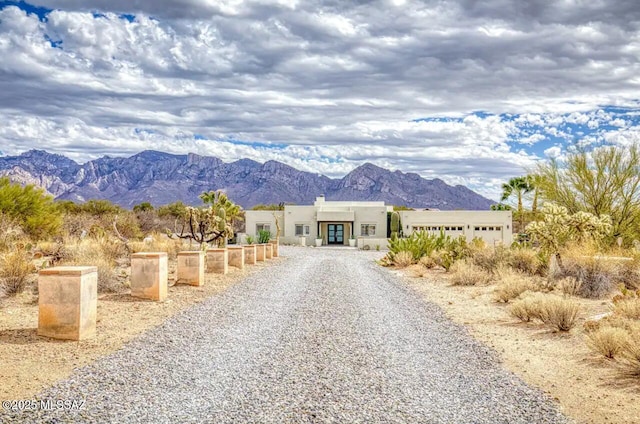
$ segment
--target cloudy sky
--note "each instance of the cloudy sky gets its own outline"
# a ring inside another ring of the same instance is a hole
[[[103,156],[128,156],[149,148],[179,154],[191,152],[216,156],[228,162],[244,157],[260,161],[279,160],[297,168],[339,177],[365,162],[465,185],[495,199],[502,181],[522,174],[538,160],[560,155],[575,144],[629,144],[640,140],[640,4],[635,0],[425,0],[339,1],[253,0],[34,0],[29,3],[0,0],[0,149],[5,156],[36,148],[66,155],[80,162]]]

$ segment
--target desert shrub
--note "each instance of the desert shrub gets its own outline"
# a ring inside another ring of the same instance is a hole
[[[546,271],[546,265],[542,259],[540,253],[528,248],[517,248],[511,250],[508,260],[509,265],[516,270],[531,275],[544,275]]]
[[[520,298],[515,300],[511,305],[509,309],[510,314],[521,321],[525,322],[529,322],[535,319],[540,319],[541,315],[541,299],[540,301],[541,294],[530,294],[526,295],[523,293]]]
[[[23,187],[19,184],[11,182],[7,176],[0,178],[0,213],[9,218],[15,219],[20,226],[28,236],[34,239],[42,239],[50,237],[58,233],[62,223],[62,214],[55,203],[52,196],[47,195],[45,191],[32,185],[27,185]]]
[[[98,269],[98,292],[119,292],[123,287],[118,277],[117,266],[117,260],[126,257],[126,249],[123,243],[117,240],[106,238],[94,238],[88,237],[81,240],[69,240],[65,245],[65,254],[61,264],[65,265],[88,266],[96,266]]]
[[[540,297],[540,320],[547,325],[555,328],[561,331],[568,331],[575,326],[580,308],[579,304],[572,300],[552,295],[544,295]]]
[[[177,254],[182,250],[183,244],[181,239],[170,239],[165,234],[153,233],[146,240],[148,241],[130,242],[129,245],[132,253],[145,252],[167,252],[169,260],[174,260],[177,258]]]
[[[508,262],[510,255],[508,249],[502,246],[497,246],[493,248],[490,247],[475,251],[471,257],[475,265],[479,266],[486,271],[492,273],[496,273],[497,269],[505,266]]]
[[[95,216],[114,215],[121,213],[124,210],[119,206],[114,204],[108,200],[98,200],[92,199],[80,205],[79,206],[79,210]]]
[[[607,358],[611,359],[617,356],[628,343],[628,332],[621,328],[604,326],[586,333],[586,343],[591,349]]]
[[[574,277],[568,276],[570,277],[565,277],[560,280],[557,285],[564,294],[572,296],[576,296],[580,291],[582,285],[581,281]]]
[[[0,212],[0,252],[7,250],[13,247],[17,241],[23,239],[25,236],[24,232],[17,219]]]
[[[534,294],[521,294],[522,298],[515,300],[510,308],[511,315],[522,321],[527,322],[537,319],[541,321],[545,324],[561,331],[568,331],[575,326],[580,308],[575,301],[549,294],[536,293]]]
[[[127,211],[113,217],[111,221],[111,225],[113,228],[113,222],[115,222],[117,229],[121,236],[130,239],[134,239],[141,238],[143,235],[139,225],[138,219],[134,213]],[[108,223],[103,223],[104,227],[110,232],[111,228],[106,224]]]
[[[640,298],[634,297],[625,297],[625,298],[614,301],[613,313],[619,316],[624,317],[629,319],[640,320]]]
[[[99,225],[99,218],[87,213],[66,213],[63,218],[63,223],[62,227],[64,236],[67,237],[72,236],[79,237],[83,234],[87,234],[92,227]]]
[[[625,376],[635,378],[640,378],[640,328],[636,326],[631,329],[628,339],[628,341],[621,349],[619,356],[620,369]]]
[[[491,279],[491,275],[487,272],[470,261],[465,259],[463,259],[454,263],[451,268],[451,275],[450,280],[453,285],[469,286],[480,285],[485,285],[489,283]]]
[[[570,257],[567,256],[563,258],[563,265],[559,275],[560,278],[573,277],[580,283],[580,287],[577,293],[580,296],[588,298],[601,298],[610,294],[616,285],[617,279],[617,264],[613,261],[608,260],[589,255],[573,255]]]
[[[395,265],[402,268],[406,267],[412,264],[414,259],[412,253],[407,251],[400,251],[394,255],[394,259],[393,260]]]
[[[498,283],[494,293],[496,301],[507,303],[512,300],[518,298],[523,292],[535,290],[537,287],[534,281],[524,274],[507,268],[502,268],[495,273],[498,277]]]
[[[624,284],[625,288],[629,289],[634,290],[640,289],[640,258],[636,256],[631,260],[625,261],[621,261],[619,264],[617,279],[618,283]]]
[[[135,215],[141,232],[145,234],[154,231],[159,231],[164,230],[167,226],[165,220],[159,218],[155,210],[142,210],[135,212]]]
[[[0,255],[0,285],[5,295],[16,295],[24,291],[27,284],[32,273],[36,271],[32,261],[32,257],[30,253],[23,249],[13,249]]]
[[[422,256],[418,262],[419,264],[427,269],[431,269],[436,268],[437,264],[434,258],[431,255],[427,256]]]

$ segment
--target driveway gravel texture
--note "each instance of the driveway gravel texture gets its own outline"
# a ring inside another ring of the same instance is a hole
[[[396,276],[374,262],[382,253],[343,248],[281,247],[282,260],[252,275],[229,290],[181,312],[114,353],[75,371],[73,375],[38,394],[37,399],[85,400],[82,410],[0,412],[0,422],[175,423],[326,423],[569,423],[550,399],[502,368],[494,352],[471,337],[464,328],[451,322],[436,305],[424,302]]]

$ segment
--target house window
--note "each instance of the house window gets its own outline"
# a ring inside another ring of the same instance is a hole
[[[269,231],[270,233],[270,224],[266,223],[259,223],[257,224],[256,225],[256,234],[259,234],[260,231]]]
[[[306,236],[310,235],[310,226],[308,225],[300,224],[296,224],[295,227],[295,235],[298,236]]]
[[[362,224],[361,227],[361,235],[364,236],[375,236],[376,232],[376,225],[374,224]]]

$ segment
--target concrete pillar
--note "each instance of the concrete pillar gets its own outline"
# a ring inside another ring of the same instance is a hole
[[[236,267],[240,269],[244,269],[245,258],[244,255],[244,246],[228,246],[227,248],[229,252],[229,265]]]
[[[257,260],[256,257],[256,245],[246,245],[242,247],[244,247],[245,263],[246,264],[251,265],[255,265]]]
[[[205,264],[205,251],[186,251],[184,252],[179,252],[177,256],[177,275],[176,282],[178,283],[196,286],[201,286],[204,284]]]
[[[266,244],[257,244],[256,247],[256,260],[259,261],[265,261],[266,259]]]
[[[273,257],[273,245],[269,243],[267,243],[266,245],[265,243],[266,253],[265,258],[268,259],[272,259]]]
[[[38,280],[38,289],[39,293],[38,304],[39,308],[38,319],[38,335],[57,339],[72,340],[82,340],[95,336],[96,330],[97,304],[97,286],[98,276],[96,266],[61,266],[40,270]]]
[[[272,245],[272,256],[275,257],[279,257],[279,243],[277,239],[272,239],[268,242]]]
[[[131,296],[158,301],[162,301],[166,300],[168,291],[168,257],[166,252],[142,252],[132,254],[131,261]]]
[[[226,248],[211,248],[207,249],[206,256],[206,264],[207,272],[210,272],[218,274],[228,274],[228,252]]]

